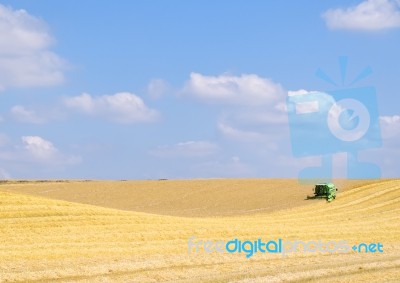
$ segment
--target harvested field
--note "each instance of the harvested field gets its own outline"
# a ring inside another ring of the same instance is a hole
[[[2,184],[0,188],[0,281],[7,282],[243,282],[397,282],[400,275],[400,180],[385,180],[374,182],[347,183],[334,202],[328,204],[323,200],[304,201],[305,194],[311,193],[310,188],[278,189],[291,186],[295,181],[271,180],[246,180],[229,180],[194,181],[89,182]],[[267,253],[257,253],[247,259],[244,253],[207,253],[203,250],[188,252],[188,240],[191,236],[199,240],[229,240],[235,238],[244,240],[275,239],[311,241],[345,240],[352,244],[379,242],[383,244],[384,253],[359,253],[352,251],[345,253],[313,253],[299,252],[286,255]],[[168,192],[159,192],[168,202],[158,204],[153,199],[157,192],[153,187],[157,183],[170,182]],[[118,199],[118,194],[92,193],[98,188],[112,188],[127,193]],[[266,182],[263,193],[252,196],[262,182]],[[189,200],[194,208],[200,208],[197,213],[188,213]],[[268,208],[281,199],[288,200],[284,205]],[[127,192],[136,182],[137,188],[130,196]],[[244,188],[252,188],[248,194],[239,192]],[[211,196],[217,198],[215,203],[210,204]],[[189,194],[185,198],[181,197],[184,190]],[[211,191],[195,192],[209,187]],[[133,205],[126,199],[129,195]],[[234,197],[229,197],[228,188]],[[259,198],[267,202],[264,206]],[[174,186],[178,190],[173,194]],[[264,198],[268,194],[272,199]]]

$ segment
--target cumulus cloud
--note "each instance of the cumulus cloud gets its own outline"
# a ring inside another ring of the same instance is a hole
[[[23,87],[55,85],[63,82],[64,78],[63,72],[66,66],[65,61],[56,54],[48,49],[53,41],[45,23],[41,20],[31,15],[24,10],[14,10],[0,4],[0,89],[4,89],[11,86]]]
[[[285,109],[293,113],[299,114],[303,114],[319,112],[328,112],[333,104],[335,103],[335,99],[330,95],[324,92],[314,91],[308,91],[303,89],[295,91],[288,91],[288,95],[290,103],[290,109]],[[330,113],[330,115],[336,114],[332,118],[332,119],[336,118],[341,113],[334,110],[334,113]]]
[[[392,28],[400,27],[400,1],[396,0],[367,0],[355,6],[344,9],[331,9],[327,11],[322,15],[328,27],[332,29],[341,29],[356,30],[373,31]]]
[[[4,136],[5,142],[0,147],[0,161],[7,165],[7,167],[13,175],[17,175],[26,170],[27,175],[33,172],[38,172],[42,170],[48,172],[52,170],[56,170],[64,167],[80,163],[82,160],[81,156],[67,154],[61,151],[50,141],[38,136],[22,136],[19,141],[10,141],[8,137]]]
[[[183,158],[202,157],[211,155],[217,152],[219,148],[218,145],[208,141],[189,141],[185,142],[181,142],[174,145],[168,145],[160,146],[150,151],[150,154],[158,157],[169,158]]]
[[[51,164],[56,165],[69,165],[76,164],[81,162],[81,156],[66,155],[61,152],[54,146],[52,142],[45,139],[39,136],[22,136],[21,139],[23,146],[23,150],[15,153],[16,159],[25,159],[32,162],[42,162]]]
[[[14,119],[20,122],[25,123],[39,124],[45,122],[44,118],[39,117],[35,111],[27,109],[24,106],[18,105],[15,106],[11,108],[11,113]]]
[[[206,102],[218,104],[245,105],[251,105],[270,104],[277,100],[282,95],[283,91],[282,87],[278,84],[269,79],[263,78],[253,74],[243,74],[240,76],[225,75],[225,74],[217,76],[207,76],[197,73],[191,73],[190,78],[183,89],[183,92],[193,95]]]
[[[292,96],[303,95],[319,93],[321,92],[315,91],[308,91],[303,89],[299,89],[299,90],[292,91],[288,91],[287,94],[287,96],[292,97]],[[280,112],[280,114],[284,113],[286,116],[288,109],[287,108],[286,101],[280,101],[282,102],[278,102],[274,107],[274,109]],[[310,104],[307,108],[306,105],[299,106],[306,112],[314,111],[317,110],[315,104]],[[306,109],[302,108],[305,107],[306,107]]]
[[[58,151],[51,142],[44,139],[38,136],[24,136],[21,138],[24,145],[24,148],[35,158],[41,160],[49,160],[55,157],[55,156],[58,152]]]
[[[157,120],[160,116],[157,111],[146,106],[142,99],[134,94],[127,92],[122,92],[112,95],[106,95],[95,97],[85,93],[79,96],[64,98],[64,104],[69,108],[74,109],[82,113],[93,116],[99,116],[118,123],[129,123],[152,122]]]
[[[304,89],[300,89],[298,90],[292,90],[287,92],[288,97],[289,96],[304,95],[310,94],[319,93],[321,92],[318,91],[309,91]]]
[[[272,135],[270,130],[271,126],[282,125],[287,122],[287,116],[281,107],[285,102],[286,94],[281,86],[270,79],[264,78],[254,74],[244,74],[237,76],[227,74],[223,74],[215,76],[208,76],[198,73],[192,72],[189,79],[185,84],[182,90],[182,93],[196,98],[205,103],[218,105],[223,107],[217,123],[217,127],[220,133],[226,137],[237,141],[248,142],[258,142],[269,143],[276,140],[276,134]],[[273,127],[274,131],[278,130]]]

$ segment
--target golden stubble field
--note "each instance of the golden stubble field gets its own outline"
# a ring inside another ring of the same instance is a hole
[[[138,181],[116,182],[89,182],[1,183],[0,188],[0,282],[243,282],[400,282],[400,180],[362,181],[337,181],[340,191],[337,199],[329,204],[322,200],[305,200],[306,195],[311,193],[311,186],[299,186],[295,180],[236,180],[224,180]],[[188,239],[194,236],[198,240],[227,240],[238,238],[243,240],[270,239],[300,240],[304,241],[319,240],[345,240],[350,243],[379,242],[384,245],[384,253],[293,253],[284,257],[280,254],[255,254],[249,259],[242,253],[207,253],[203,251],[188,253]]]

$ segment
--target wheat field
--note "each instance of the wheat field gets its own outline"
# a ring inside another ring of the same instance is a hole
[[[337,199],[331,203],[321,200],[305,200],[306,195],[311,193],[311,186],[297,185],[296,180],[242,180],[129,181],[125,182],[13,182],[0,184],[0,282],[242,282],[398,282],[400,277],[400,180],[362,181],[337,181],[340,189]],[[243,253],[207,253],[201,250],[197,253],[188,250],[188,240],[191,236],[199,240],[228,240],[235,238],[254,240],[258,238],[272,239],[283,238],[289,240],[346,240],[351,243],[370,242],[381,242],[384,246],[384,253],[313,253],[299,252],[286,255],[257,253],[248,259]]]

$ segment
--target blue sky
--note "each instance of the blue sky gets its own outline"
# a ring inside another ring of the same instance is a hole
[[[400,1],[393,0],[334,1],[180,1],[0,1],[0,178],[34,178],[133,179],[238,177],[296,177],[302,168],[319,164],[321,156],[297,158],[292,153],[290,131],[285,104],[288,94],[308,95],[313,92],[349,88],[348,83],[367,66],[372,67],[372,74],[352,87],[374,86],[376,90],[382,139],[382,147],[360,151],[360,159],[377,164],[381,169],[382,177],[399,177],[400,157],[400,114],[398,97],[400,68]],[[347,155],[340,153],[334,156],[335,176],[341,176]],[[348,56],[348,65],[345,84],[341,86],[339,56]],[[320,67],[339,84],[334,87],[314,75]]]

